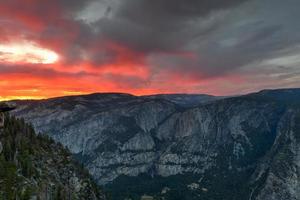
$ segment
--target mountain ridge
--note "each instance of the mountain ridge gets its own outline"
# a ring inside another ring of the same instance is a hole
[[[161,96],[171,96],[175,95],[190,96],[202,96],[221,97],[232,97],[243,96],[262,92],[275,91],[283,91],[296,90],[300,90],[300,88],[281,88],[273,89],[275,88],[269,89],[262,89],[256,92],[255,91],[251,92],[232,95],[215,95],[203,93],[157,93],[142,95],[135,95],[130,93],[116,92],[96,92],[84,94],[69,95],[52,97],[48,98],[36,99],[19,99],[3,100],[2,102],[24,101],[39,101],[55,99],[74,97],[81,97],[99,95],[121,95],[137,97],[142,97]]]
[[[276,170],[281,165],[265,162],[274,157],[275,161],[282,150],[275,151],[274,156],[270,154],[278,142],[278,137],[289,138],[297,137],[289,130],[294,130],[298,121],[298,111],[299,89],[284,89],[280,90],[267,90],[236,97],[230,97],[200,104],[197,106],[185,107],[163,99],[155,99],[140,97],[114,98],[106,94],[96,101],[78,97],[70,101],[50,101],[37,104],[20,105],[19,109],[13,113],[18,117],[23,117],[34,124],[35,128],[50,135],[51,137],[67,146],[88,169],[99,184],[104,185],[112,194],[114,199],[124,199],[129,192],[137,195],[132,199],[137,199],[144,193],[148,193],[158,197],[169,197],[166,199],[177,199],[172,195],[181,190],[181,199],[198,199],[200,194],[202,199],[228,200],[237,199],[249,199],[249,194],[253,200],[272,199],[277,197],[268,189],[270,180],[277,180],[276,176],[270,175],[265,169]],[[289,193],[289,188],[283,189],[284,184],[291,188],[289,177],[285,177],[285,181],[279,188],[285,193],[298,200],[297,192]],[[298,142],[284,144],[285,149],[298,149]],[[298,152],[294,150],[287,156],[297,160]],[[171,192],[160,194],[165,187],[169,188]],[[288,162],[296,168],[300,167],[296,162]],[[289,173],[296,177],[300,175],[290,170]],[[266,180],[259,178],[261,173],[266,175]],[[118,183],[123,182],[123,189]],[[139,185],[143,185],[142,189],[138,189]],[[235,186],[237,190],[231,191]]]

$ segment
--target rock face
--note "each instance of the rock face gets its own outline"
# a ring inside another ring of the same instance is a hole
[[[300,109],[295,109],[287,111],[287,112],[278,126],[278,133],[275,142],[271,149],[265,157],[263,161],[259,164],[255,173],[254,173],[252,181],[256,187],[253,188],[252,193],[257,195],[257,199],[262,200],[285,199],[296,200],[300,199],[300,129]]]
[[[65,145],[85,163],[87,167],[99,183],[106,183],[113,180],[121,174],[132,175],[137,175],[141,173],[146,172],[152,167],[152,162],[157,159],[157,155],[155,142],[151,132],[176,111],[176,105],[168,101],[155,99],[141,98],[125,94],[93,94],[95,95],[61,98],[42,101],[17,102],[19,110],[15,114],[19,117],[23,117],[28,121],[32,122],[37,131],[49,134],[54,139]]]
[[[205,102],[197,106],[183,106],[167,98],[149,97],[137,97],[125,94],[97,94],[85,96],[68,97],[39,101],[23,101],[15,102],[19,108],[14,114],[18,117],[22,117],[31,122],[38,131],[45,133],[67,146],[90,171],[99,184],[109,184],[113,191],[121,181],[129,185],[139,184],[137,177],[149,176],[148,183],[153,183],[153,179],[161,181],[153,185],[164,183],[157,191],[151,187],[147,192],[154,194],[166,187],[172,189],[181,190],[168,180],[176,181],[177,185],[186,183],[184,192],[188,193],[188,185],[194,183],[199,185],[199,191],[192,191],[189,196],[183,196],[181,199],[242,199],[285,199],[300,199],[299,186],[300,144],[299,111],[300,89],[287,89],[285,90],[268,90],[248,95]],[[166,199],[176,199],[170,196]],[[232,191],[233,186],[238,189]]]

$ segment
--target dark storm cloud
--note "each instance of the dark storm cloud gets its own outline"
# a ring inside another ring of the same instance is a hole
[[[191,63],[186,63],[177,67],[182,68],[184,65],[189,72],[201,73],[209,77],[221,75],[225,73],[229,73],[234,70],[252,62],[256,60],[260,60],[266,58],[270,56],[278,49],[282,48],[283,46],[281,39],[276,39],[277,37],[281,38],[280,34],[282,30],[282,26],[278,25],[274,25],[266,27],[260,28],[257,30],[252,30],[251,34],[246,35],[246,33],[242,32],[243,36],[237,38],[235,44],[216,44],[213,40],[203,46],[199,45],[199,49],[195,50],[199,56],[198,60]],[[284,44],[285,47],[288,44]]]
[[[272,26],[260,28],[249,33],[241,32],[242,37],[231,38],[227,40],[233,39],[230,41],[226,41],[226,39],[221,39],[211,36],[203,45],[200,41],[196,48],[190,50],[196,55],[194,59],[190,59],[189,57],[184,57],[169,55],[154,55],[150,60],[151,63],[159,68],[167,68],[171,71],[176,71],[182,74],[198,74],[203,78],[215,77],[217,76],[224,75],[253,62],[265,59],[272,56],[276,51],[291,45],[291,41],[282,41],[282,35],[283,27],[280,25],[272,25]]]
[[[156,90],[161,83],[171,88],[174,81],[185,81],[188,88],[189,80],[194,84],[192,88],[199,88],[203,79],[208,80],[223,77],[241,76],[244,69],[258,71],[268,75],[273,71],[277,77],[281,71],[271,69],[263,70],[265,61],[300,53],[300,51],[294,51],[295,46],[300,46],[300,14],[299,10],[300,1],[296,0],[155,0],[34,0],[27,1],[18,0],[1,1],[0,12],[0,42],[19,39],[32,42],[46,49],[55,51],[60,57],[59,63],[53,67],[58,71],[44,70],[34,71],[34,67],[26,66],[28,71],[22,71],[22,67],[12,68],[14,71],[46,77],[59,76],[95,76],[100,79],[113,82],[120,86],[124,83],[133,88],[146,88],[150,85],[155,85]],[[291,70],[296,70],[290,67],[292,61],[287,58],[281,61],[281,65],[286,66]],[[62,71],[71,71],[76,68],[80,68],[84,72],[76,74],[68,73]],[[0,66],[1,73],[9,71],[8,67]],[[138,68],[143,68],[139,73]],[[99,74],[89,74],[88,72]]]
[[[122,18],[126,18],[132,21],[140,24],[149,26],[153,27],[168,28],[176,28],[180,23],[195,17],[202,17],[210,13],[215,10],[220,10],[235,6],[248,0],[244,0],[184,0],[124,0],[122,5],[118,11],[117,15]],[[172,23],[176,22],[176,24]]]
[[[231,72],[255,61],[268,58],[278,51],[300,42],[300,38],[297,34],[300,30],[300,23],[296,20],[300,15],[296,8],[300,6],[300,1],[289,0],[284,3],[278,0],[265,0],[261,1],[255,0],[234,0],[230,1],[212,0],[125,0],[119,2],[118,7],[112,8],[110,17],[103,17],[93,25],[99,30],[99,35],[112,40],[128,47],[134,51],[143,52],[148,56],[152,66],[156,67],[155,70],[159,72],[161,68],[166,68],[183,73],[197,73],[204,77],[219,76]],[[194,55],[194,59],[177,55],[183,52],[188,52]]]
[[[171,71],[177,71],[178,73],[190,75],[197,74],[203,78],[207,78],[221,76],[234,72],[245,66],[251,67],[251,63],[259,64],[258,61],[278,56],[284,56],[277,53],[281,51],[300,44],[300,37],[298,33],[300,30],[300,23],[297,19],[300,15],[295,7],[300,7],[300,2],[291,0],[287,2],[284,6],[276,0],[272,1],[264,0],[266,1],[253,1],[234,9],[230,9],[230,14],[225,15],[221,20],[222,23],[217,23],[211,31],[199,35],[199,37],[193,38],[187,37],[185,46],[184,44],[182,48],[195,54],[194,59],[179,56],[155,54],[150,57],[151,64],[157,67],[158,71],[163,68],[167,68]],[[273,3],[272,10],[268,5],[272,2]],[[193,23],[195,28],[198,23]],[[192,31],[198,29],[191,28]]]
[[[75,12],[77,12],[81,10],[85,7],[90,3],[94,1],[97,1],[95,0],[62,0],[58,1],[60,2],[62,6],[65,10],[69,10],[74,13]]]
[[[141,0],[125,0],[120,3],[118,8],[113,9],[114,11],[113,17],[107,18],[102,18],[97,24],[104,35],[129,46],[139,51],[151,52],[152,51],[176,51],[182,47],[193,34],[200,34],[202,31],[208,33],[212,27],[206,27],[206,30],[199,30],[196,32],[191,32],[190,28],[191,24],[197,26],[197,20],[206,16],[212,12],[227,9],[238,5],[248,0],[229,0],[225,1],[221,0]]]

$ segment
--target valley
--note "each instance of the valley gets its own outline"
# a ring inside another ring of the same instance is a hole
[[[64,97],[45,100],[29,101],[14,101],[9,103],[17,105],[18,109],[12,113],[17,117],[24,119],[32,124],[38,132],[45,133],[56,141],[60,142],[70,150],[78,161],[86,167],[96,181],[111,193],[112,199],[123,199],[127,198],[138,199],[145,194],[151,195],[156,198],[175,199],[213,199],[218,200],[249,199],[280,199],[284,196],[289,195],[291,199],[299,199],[299,194],[297,188],[299,161],[299,112],[300,89],[284,89],[282,90],[266,90],[256,93],[234,97],[222,98],[206,101],[200,100],[196,105],[194,100],[192,106],[183,106],[168,98],[141,96],[114,93]]]

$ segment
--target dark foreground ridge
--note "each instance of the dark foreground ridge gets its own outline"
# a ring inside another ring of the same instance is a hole
[[[5,115],[5,121],[4,128],[0,130],[0,138],[3,148],[0,154],[0,200],[9,200],[18,199],[22,200],[37,199],[44,200],[48,199],[59,200],[67,199],[82,200],[101,200],[105,199],[102,193],[94,183],[86,170],[78,163],[73,160],[69,152],[61,145],[55,142],[47,136],[41,135],[36,135],[32,127],[21,120]]]

